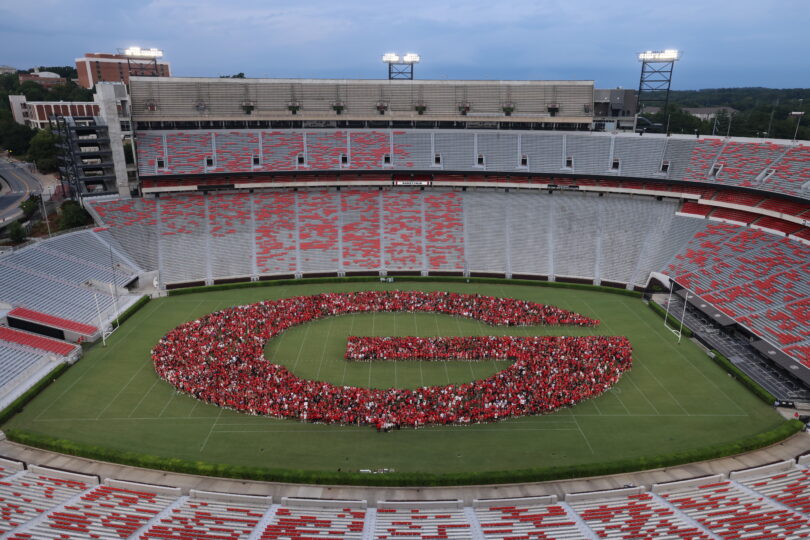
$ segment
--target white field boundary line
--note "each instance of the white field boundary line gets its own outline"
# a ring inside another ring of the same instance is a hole
[[[676,405],[688,415],[690,414],[689,412],[672,393],[667,386],[663,384],[653,371],[648,368],[645,363],[640,364],[655,380],[661,388],[665,390],[668,395],[672,398]],[[595,313],[597,312],[593,308],[587,301],[583,299],[582,301],[588,308],[591,312]],[[609,323],[605,322],[600,319],[602,321],[606,328],[610,329],[611,327]],[[635,312],[631,308],[630,312],[631,310],[635,315]],[[679,354],[683,355],[679,351]]]

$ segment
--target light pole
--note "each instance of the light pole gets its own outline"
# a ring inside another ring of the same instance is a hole
[[[798,132],[800,123],[802,118],[804,114],[804,111],[795,111],[790,113],[790,116],[795,116],[796,118],[796,127],[794,133],[793,141],[796,142],[797,140]]]
[[[388,65],[388,80],[413,80],[413,75],[414,65],[420,62],[420,55],[413,53],[408,53],[400,57],[397,53],[389,52],[382,55],[382,61]]]

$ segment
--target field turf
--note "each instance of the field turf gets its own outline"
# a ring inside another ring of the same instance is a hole
[[[110,338],[106,347],[97,346],[4,426],[93,445],[159,456],[214,463],[326,471],[391,468],[397,471],[437,473],[520,469],[584,464],[652,456],[730,442],[779,426],[783,419],[712,362],[697,346],[685,339],[680,345],[655,314],[637,298],[590,291],[516,285],[402,282],[393,284],[367,283],[296,285],[215,291],[154,300],[141,309]],[[180,323],[226,307],[270,298],[362,289],[445,290],[521,298],[556,305],[603,321],[596,329],[554,327],[498,328],[469,320],[433,314],[369,314],[334,317],[294,328],[269,343],[266,356],[289,367],[298,376],[349,385],[412,387],[474,380],[504,368],[504,362],[403,362],[349,363],[343,360],[347,335],[625,335],[634,347],[634,366],[610,392],[554,414],[469,426],[441,426],[379,433],[370,427],[322,425],[248,415],[211,406],[181,394],[156,376],[148,352],[161,336]]]

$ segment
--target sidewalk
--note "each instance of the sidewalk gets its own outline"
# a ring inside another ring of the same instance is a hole
[[[778,461],[791,460],[802,454],[810,452],[810,433],[801,432],[777,444],[744,454],[661,469],[588,478],[533,483],[448,487],[382,487],[310,485],[228,479],[168,472],[120,465],[46,451],[18,444],[5,440],[0,441],[0,456],[40,465],[108,478],[178,487],[187,495],[190,489],[241,494],[336,499],[367,500],[370,507],[382,500],[435,500],[462,499],[468,507],[473,499],[525,497],[555,494],[561,496],[571,493],[622,488],[628,485],[648,487],[652,484],[686,479],[715,474],[726,474],[732,471],[764,465]]]

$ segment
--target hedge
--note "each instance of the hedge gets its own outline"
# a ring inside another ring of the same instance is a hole
[[[125,321],[133,315],[150,301],[151,299],[148,295],[144,295],[127,309],[122,313],[117,318],[119,326]]]
[[[667,323],[673,327],[677,328],[681,326],[681,321],[679,320],[670,313],[668,314],[666,310],[654,301],[650,301],[648,304],[651,309],[663,319],[666,318]],[[693,336],[693,332],[687,327],[683,325],[682,334],[685,338],[690,338]]]
[[[742,383],[746,387],[765,403],[772,406],[778,399],[745,373],[717,350],[711,349],[713,360],[726,371]]]
[[[640,298],[643,294],[637,291],[625,289],[584,284],[535,280],[477,277],[445,276],[404,276],[390,275],[385,277],[393,278],[399,282],[441,282],[524,285],[594,291]],[[347,277],[308,278],[242,282],[174,289],[167,291],[169,296],[245,288],[278,286],[335,283],[372,282],[379,282],[382,276],[353,276]]]
[[[0,424],[4,423],[8,420],[15,414],[21,411],[23,407],[63,374],[68,369],[69,365],[63,362],[58,365],[45,376],[27,390],[0,412]]]
[[[547,467],[507,471],[491,471],[440,474],[414,473],[366,474],[347,472],[263,468],[190,461],[177,458],[166,458],[88,445],[15,429],[8,429],[5,434],[11,441],[44,449],[92,459],[154,469],[200,475],[267,481],[314,484],[396,486],[470,485],[543,481],[622,473],[677,465],[743,453],[779,442],[803,429],[804,423],[794,419],[782,423],[774,429],[734,442],[681,452],[601,463],[558,467]]]

